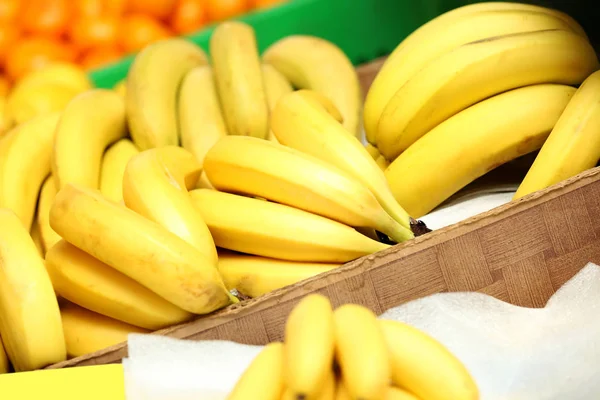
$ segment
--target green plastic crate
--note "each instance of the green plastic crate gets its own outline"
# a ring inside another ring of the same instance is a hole
[[[259,12],[251,13],[236,19],[246,22],[255,28],[260,52],[284,36],[295,34],[304,34],[317,36],[328,40],[339,46],[348,56],[355,65],[361,64],[390,53],[402,39],[422,24],[447,9],[454,7],[453,3],[466,3],[457,1],[444,0],[292,0],[279,6]],[[125,77],[134,56],[128,56],[118,62],[92,72],[90,76],[97,87],[109,88]],[[192,41],[208,51],[208,42],[214,25],[188,37]]]

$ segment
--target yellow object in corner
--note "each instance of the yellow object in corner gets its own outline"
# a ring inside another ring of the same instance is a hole
[[[39,370],[28,372],[5,374],[0,375],[0,392],[3,400],[31,400],[35,399],[54,400],[79,400],[83,397],[87,400],[125,400],[125,389],[123,368],[121,364],[104,365],[45,370]]]

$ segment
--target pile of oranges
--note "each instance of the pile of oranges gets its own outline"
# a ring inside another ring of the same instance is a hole
[[[84,69],[92,69],[120,58],[127,54],[136,52],[149,43],[170,36],[187,34],[201,29],[206,24],[243,14],[253,9],[272,6],[284,0],[0,0],[0,67],[7,82],[0,84],[0,90],[10,82],[14,82],[30,72],[55,61],[63,61],[80,64]]]

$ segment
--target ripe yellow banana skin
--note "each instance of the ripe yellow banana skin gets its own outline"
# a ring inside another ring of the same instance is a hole
[[[594,167],[600,158],[600,71],[597,71],[587,78],[573,96],[545,142],[514,197],[516,199],[545,188]]]
[[[438,400],[452,399],[457,400],[474,400],[479,399],[479,393],[476,384],[463,364],[448,350],[440,343],[425,333],[409,325],[400,322],[388,320],[379,320],[386,341],[391,360],[393,384],[415,394],[417,398],[423,399]]]
[[[50,227],[50,210],[57,192],[55,183],[51,175],[49,175],[42,185],[40,192],[38,203],[37,219],[40,227],[42,241],[45,251],[47,251],[55,245],[62,238]]]
[[[389,386],[386,391],[385,395],[384,400],[422,400],[411,393],[407,391],[400,388],[393,386]],[[338,383],[335,400],[352,400],[347,390],[342,381],[338,381]]]
[[[320,38],[303,35],[292,35],[278,41],[269,47],[263,54],[263,60],[272,65],[280,72],[296,87],[300,89],[310,89],[322,94],[331,100],[343,115],[343,127],[353,135],[359,136],[360,132],[360,118],[362,103],[361,91],[357,73],[348,57],[336,46],[330,42]]]
[[[380,119],[377,134],[377,146],[387,159],[392,160],[435,126],[460,111],[491,96],[513,89],[534,84],[550,83],[577,85],[599,67],[598,59],[592,46],[585,38],[570,31],[560,30],[547,30],[500,36],[466,44],[437,58],[418,72],[397,91],[386,107]]]
[[[171,38],[156,42],[144,48],[136,57],[128,73],[126,82],[126,90],[127,94],[125,100],[129,127],[134,143],[142,150],[169,145],[179,145],[179,134],[177,118],[177,94],[181,83],[185,75],[195,67],[208,64],[207,56],[201,48],[186,40],[179,38]]]
[[[282,375],[284,345],[279,342],[272,342],[265,346],[252,361],[237,382],[235,386],[227,398],[227,400],[246,400],[250,399],[273,400],[280,400],[284,390],[283,373]]]
[[[61,311],[62,323],[64,327],[64,339],[66,343],[66,347],[69,358],[76,357],[92,353],[126,341],[127,337],[130,333],[151,333],[148,330],[127,324],[96,313],[71,303],[61,306]]]
[[[1,338],[0,339],[0,374],[8,373],[10,370],[10,364],[6,352],[2,343]]]
[[[137,155],[140,151],[130,139],[125,138],[120,140],[109,146],[105,152],[102,160],[100,178],[100,184],[99,188],[101,193],[110,200],[116,202],[121,202],[123,199],[123,181],[126,165],[133,156]]]
[[[218,268],[228,290],[235,289],[247,296],[255,298],[283,287],[288,286],[338,267],[342,265],[341,263],[314,263],[290,261],[244,254],[228,251],[220,249],[219,254]]]
[[[227,135],[227,130],[219,102],[214,80],[214,75],[210,66],[201,66],[193,69],[185,76],[179,94],[179,108],[178,108],[182,147],[194,155],[202,167],[207,151],[221,138]]]
[[[48,83],[54,83],[70,87],[74,91],[78,93],[91,89],[93,86],[85,70],[77,65],[72,63],[60,62],[54,62],[43,68],[33,71],[24,76],[13,89],[12,91],[23,88],[31,88]]]
[[[349,227],[336,221],[288,206],[259,199],[231,194],[208,189],[197,189],[190,192],[191,197],[207,224],[218,247],[256,255],[294,261],[343,263],[379,251],[389,248],[389,245],[372,240]]]
[[[0,280],[0,333],[4,347],[16,372],[27,371],[41,368],[67,359],[59,308],[51,282],[38,251],[28,231],[15,213],[7,209],[0,209]]]
[[[365,307],[355,304],[345,304],[334,310],[334,324],[336,348],[336,358],[339,364],[343,381],[352,399],[381,400],[385,399],[385,395],[391,378],[391,367],[388,346],[385,340],[382,330],[374,313]]]
[[[158,224],[122,206],[105,199],[98,191],[68,184],[58,193],[51,210],[50,219],[52,228],[68,242],[133,279],[166,300],[191,313],[204,314],[228,305],[230,298],[214,263],[195,248]]]
[[[35,118],[14,128],[0,140],[0,207],[8,208],[14,211],[29,230],[34,217],[38,194],[44,180],[50,172],[52,155],[52,146],[54,138],[54,133],[59,117],[59,113],[53,113]]]
[[[263,63],[261,66],[262,74],[267,102],[270,114],[271,114],[280,97],[287,93],[291,93],[294,89],[286,77],[282,75],[279,71],[269,64]],[[271,130],[269,130],[268,140],[276,142],[278,141]]]
[[[436,127],[416,142],[390,164],[385,174],[396,199],[413,215],[418,218],[428,213],[467,184],[498,166],[520,156],[539,149],[546,139],[575,92],[573,86],[545,84],[521,88],[498,95],[477,104],[455,115]]]
[[[577,23],[563,13],[541,7],[517,3],[485,3],[481,4],[464,6],[441,15],[417,30],[401,43],[387,59],[368,91],[364,109],[364,123],[367,140],[375,145],[377,126],[382,113],[394,94],[421,68],[436,57],[461,45],[478,40],[514,33],[550,29],[558,29],[571,30],[585,37],[585,33]]]
[[[335,343],[335,337],[332,305],[328,298],[319,294],[313,294],[305,297],[297,304],[288,316],[285,327],[285,334],[284,363],[283,367],[285,384],[287,388],[293,395],[294,399],[300,398],[308,400],[318,399],[329,378],[333,381],[333,367]]]
[[[309,398],[316,400],[336,400],[336,382],[335,373],[331,367],[327,372],[325,383],[322,386],[316,396]],[[293,391],[286,387],[284,394],[281,398],[283,400],[297,400],[298,398],[309,399],[308,397],[299,397],[295,396]]]
[[[345,172],[367,187],[390,216],[406,228],[410,230],[410,217],[394,199],[387,184],[384,174],[373,158],[358,139],[348,134],[341,124],[321,107],[317,107],[301,90],[283,96],[278,103],[273,113],[271,121],[272,129],[280,143],[320,159],[329,163]]]
[[[57,294],[73,303],[95,312],[132,325],[152,330],[157,330],[191,319],[193,315],[168,302],[135,281],[65,241],[61,240],[46,253],[46,267],[51,278],[53,286]]]
[[[378,148],[370,143],[367,143],[365,147],[370,156],[375,160],[377,160],[380,155],[381,155]]]
[[[157,223],[184,240],[201,252],[215,266],[217,262],[217,251],[209,229],[204,222],[200,213],[194,206],[186,190],[195,186],[200,175],[201,167],[197,159],[189,152],[182,148],[173,146],[145,150],[132,158],[126,168],[123,180],[123,194],[125,205],[132,210]]]
[[[236,21],[227,21],[217,26],[210,39],[210,50],[217,88],[229,134],[233,135],[250,136],[267,139],[269,130],[269,111],[263,82],[261,66],[254,29],[245,23]]]
[[[94,89],[76,96],[67,106],[63,112],[57,127],[54,142],[52,172],[58,191],[68,183],[72,183],[95,189],[99,189],[102,158],[107,146],[126,136],[127,130],[124,101],[120,96],[111,90],[101,89]]]
[[[386,158],[383,155],[379,155],[377,159],[376,160],[377,165],[384,171],[389,167],[389,163]]]
[[[41,257],[43,258],[45,254],[45,250],[43,244],[41,236],[41,229],[36,216],[36,217],[33,222],[30,231],[30,235]]]
[[[204,169],[210,181],[217,190],[260,197],[297,208],[332,219],[353,227],[369,227],[379,230],[398,242],[409,240],[414,236],[411,231],[394,220],[380,205],[369,189],[349,175],[320,159],[283,145],[251,137],[229,136],[223,138],[212,147],[205,158]]]

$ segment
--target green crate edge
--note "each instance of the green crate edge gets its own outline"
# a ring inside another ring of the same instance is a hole
[[[449,9],[475,1],[453,0],[350,0],[293,0],[276,7],[248,14],[235,19],[246,22],[255,28],[260,53],[270,45],[283,37],[294,34],[303,34],[321,37],[338,45],[348,56],[355,66],[390,53],[403,38],[430,19]],[[91,72],[89,76],[96,87],[111,88],[125,77],[134,57],[130,55],[117,62]],[[197,33],[184,37],[208,51],[208,42],[215,24]]]

